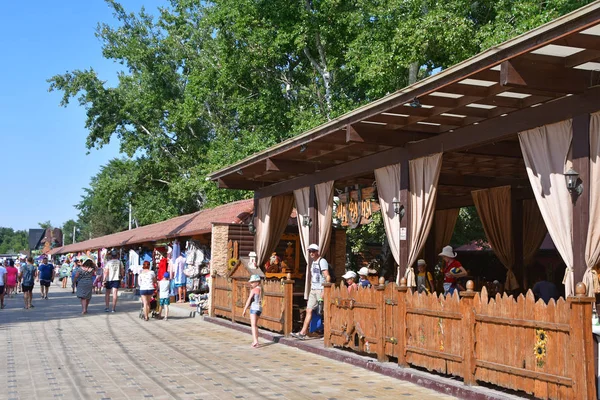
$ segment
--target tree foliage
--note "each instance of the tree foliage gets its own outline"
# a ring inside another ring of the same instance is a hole
[[[28,232],[24,230],[18,230],[16,231],[11,228],[0,227],[0,254],[13,254],[28,249]]]
[[[172,0],[153,15],[143,9],[135,13],[126,10],[115,0],[106,0],[116,20],[98,24],[97,31],[104,57],[122,65],[117,84],[111,87],[93,68],[65,72],[49,79],[50,90],[63,92],[61,104],[65,106],[74,100],[86,110],[87,145],[89,149],[99,148],[116,139],[127,159],[110,161],[91,182],[78,207],[87,227],[94,235],[124,228],[129,200],[139,223],[150,223],[179,214],[249,196],[243,191],[217,190],[213,183],[204,181],[206,174],[403,87],[408,83],[408,72],[411,65],[420,66],[419,79],[463,60],[491,46],[550,20],[589,2],[578,0],[519,1],[473,0],[268,0]]]

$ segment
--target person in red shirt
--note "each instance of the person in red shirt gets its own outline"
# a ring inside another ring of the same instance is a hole
[[[443,271],[444,275],[444,281],[443,285],[444,289],[444,295],[448,294],[452,295],[457,288],[457,278],[468,276],[466,271],[459,261],[456,260],[457,254],[454,252],[452,247],[448,245],[444,247],[442,251],[439,255],[443,259],[444,263],[444,267]]]

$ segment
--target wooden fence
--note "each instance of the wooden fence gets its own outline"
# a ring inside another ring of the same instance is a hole
[[[259,327],[272,331],[288,335],[292,332],[293,280],[272,280],[262,282],[263,298],[263,310],[258,323]],[[241,315],[249,294],[250,288],[247,278],[243,279],[229,278],[215,275],[212,282],[210,315],[226,318],[234,322],[250,324],[249,309],[245,316]]]
[[[471,281],[467,291],[445,297],[412,292],[404,285],[387,284],[350,292],[343,286],[337,288],[327,283],[324,294],[325,308],[325,346],[339,346],[362,352],[375,354],[380,361],[394,356],[401,366],[420,366],[429,370],[464,378],[465,384],[474,385],[479,381],[491,383],[498,386],[526,392],[540,398],[559,399],[574,399],[595,398],[596,394],[591,316],[594,299],[585,297],[585,287],[578,285],[577,296],[546,304],[542,301],[535,302],[531,290],[525,297],[499,296],[489,299],[485,290],[480,293],[474,292]]]

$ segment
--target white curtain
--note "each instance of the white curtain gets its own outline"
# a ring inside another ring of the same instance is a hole
[[[589,221],[585,251],[586,269],[583,280],[586,285],[587,291],[587,295],[591,297],[595,297],[594,286],[594,276],[591,269],[600,262],[600,161],[600,113],[595,113],[591,115],[589,136],[590,142],[590,177],[588,187],[584,187],[584,190],[589,190],[590,201],[589,206]]]
[[[410,187],[410,218],[409,222],[410,226],[409,253],[405,276],[407,280],[407,286],[412,287],[416,286],[416,281],[413,266],[417,259],[420,252],[424,246],[432,225],[434,218],[438,182],[442,161],[442,153],[438,153],[433,155],[409,161]]]
[[[328,252],[332,231],[332,221],[334,189],[333,191],[334,181],[327,182],[315,185],[315,189],[317,201],[318,221],[318,230],[319,236],[318,243],[320,250],[320,254],[324,256]],[[330,254],[330,263],[332,263],[331,256]]]
[[[574,292],[573,261],[572,234],[573,220],[571,195],[566,187],[564,175],[567,160],[572,139],[572,121],[568,120],[557,123],[540,127],[519,133],[519,139],[529,179],[539,208],[549,233],[558,251],[566,265],[565,275],[563,281],[566,296],[572,296]]]
[[[257,217],[258,217],[257,229],[255,239],[255,244],[257,256],[257,262],[258,266],[262,266],[266,261],[270,253],[274,251],[289,221],[290,215],[293,209],[293,196],[289,195],[283,195],[274,197],[267,197],[259,200]]]
[[[496,255],[505,267],[507,271],[505,282],[505,290],[510,291],[518,289],[519,285],[513,270],[515,259],[512,226],[512,212],[511,189],[510,185],[499,187],[479,190],[471,192],[476,208],[484,229],[487,239]]]
[[[310,187],[305,187],[305,188],[294,190],[294,195],[297,213],[297,219],[300,241],[302,252],[307,264],[305,274],[305,299],[308,298],[308,292],[310,288],[310,264],[307,250],[309,243],[310,228],[307,226],[303,226],[303,222],[304,216],[309,215]]]
[[[382,217],[389,247],[396,263],[399,265],[400,255],[400,217],[394,212],[393,203],[393,198],[400,199],[400,164],[395,164],[374,170],[377,188]],[[397,278],[397,284],[399,284],[400,276],[400,267],[398,267]]]

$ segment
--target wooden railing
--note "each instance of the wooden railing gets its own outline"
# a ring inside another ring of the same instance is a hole
[[[262,282],[263,300],[263,310],[258,322],[259,327],[272,331],[289,335],[292,331],[293,280],[273,280]],[[226,318],[234,322],[250,324],[249,309],[245,316],[242,315],[243,309],[249,295],[250,287],[247,279],[228,278],[216,275],[212,279],[210,315]]]
[[[546,304],[541,300],[536,303],[531,291],[516,299],[511,296],[497,296],[489,300],[485,289],[480,293],[474,292],[471,281],[465,291],[448,297],[420,294],[409,289],[404,285],[387,284],[348,292],[346,286],[336,287],[326,283],[324,295],[325,347],[336,346],[373,354],[381,361],[394,356],[401,366],[417,366],[442,373],[462,377],[467,385],[476,385],[478,381],[491,383],[498,386],[526,392],[540,398],[559,399],[590,399],[596,396],[591,318],[593,298],[586,298],[584,284],[577,284],[577,296]]]

